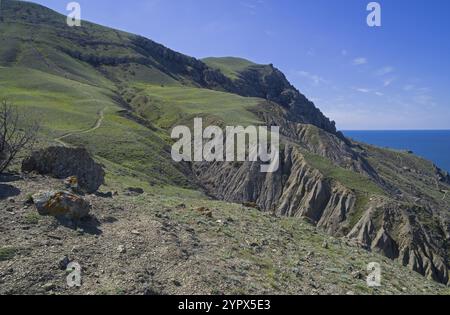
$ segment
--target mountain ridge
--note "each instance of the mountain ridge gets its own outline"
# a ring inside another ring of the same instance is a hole
[[[39,5],[7,0],[2,2],[0,65],[1,96],[6,96],[27,109],[33,105],[44,114],[45,126],[42,142],[48,144],[71,130],[88,130],[95,122],[98,111],[104,110],[102,126],[88,135],[74,134],[64,139],[73,145],[85,146],[109,166],[113,175],[131,174],[155,185],[172,185],[204,191],[218,199],[238,203],[252,203],[264,211],[280,216],[304,218],[335,237],[352,239],[365,249],[380,253],[431,279],[445,284],[449,282],[448,242],[450,235],[449,205],[441,192],[449,189],[448,175],[429,162],[407,153],[377,148],[349,140],[336,130],[335,123],[329,120],[272,65],[245,64],[223,71],[229,65],[221,59],[212,60],[221,63],[222,70],[209,66],[204,62],[176,52],[143,37],[84,22],[80,28],[70,28],[64,24],[65,17]],[[257,172],[258,163],[241,163],[176,165],[170,159],[170,142],[167,131],[179,122],[187,122],[199,114],[211,123],[251,123],[281,127],[283,149],[281,155],[282,165],[277,173],[266,175]]]

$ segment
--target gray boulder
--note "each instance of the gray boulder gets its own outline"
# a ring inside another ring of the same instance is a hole
[[[102,166],[94,161],[86,149],[82,148],[48,147],[48,148],[33,152],[31,156],[25,159],[22,163],[22,172],[36,172],[43,175],[49,175],[56,178],[63,179],[74,176],[77,178],[79,188],[88,193],[95,193],[104,182],[105,173]]]

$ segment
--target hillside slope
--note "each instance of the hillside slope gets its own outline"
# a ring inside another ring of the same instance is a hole
[[[396,263],[379,255],[366,252],[350,241],[330,237],[301,219],[274,217],[240,205],[204,199],[178,191],[174,194],[154,188],[146,188],[147,192],[139,196],[126,196],[123,183],[109,180],[109,188],[120,192],[113,200],[90,195],[94,218],[71,230],[53,218],[36,216],[32,209],[23,206],[28,191],[62,187],[60,181],[40,176],[32,178],[10,179],[9,183],[23,192],[14,198],[15,202],[0,199],[0,294],[145,294],[149,295],[158,294],[305,294],[309,295],[330,294],[450,294],[448,288],[428,280]],[[59,266],[66,256],[82,266],[82,288],[68,288],[66,282],[67,273]],[[380,263],[383,276],[381,288],[370,288],[366,285],[367,265],[372,262]]]
[[[237,58],[209,58],[203,61],[183,55],[145,38],[85,22],[78,28],[70,28],[65,23],[65,17],[41,6],[21,1],[1,1],[0,38],[0,98],[7,98],[24,110],[38,113],[44,126],[39,145],[46,146],[53,143],[86,147],[107,167],[108,186],[121,185],[139,186],[162,195],[172,193],[194,197],[211,204],[205,195],[233,203],[247,203],[280,217],[307,218],[311,223],[330,235],[355,241],[360,247],[383,255],[435,281],[446,284],[449,280],[450,201],[445,193],[450,190],[450,177],[431,163],[408,153],[375,148],[346,139],[318,109],[287,81],[286,77],[272,65],[259,65]],[[282,134],[282,166],[276,174],[260,174],[258,164],[248,163],[177,164],[171,161],[169,131],[175,125],[191,121],[196,116],[205,117],[210,124],[280,125]],[[271,229],[271,222],[263,220],[261,229]],[[300,237],[293,240],[300,246],[307,241]],[[256,221],[264,214],[253,211]],[[274,264],[273,257],[268,257],[269,264]],[[237,205],[220,203],[232,207]]]

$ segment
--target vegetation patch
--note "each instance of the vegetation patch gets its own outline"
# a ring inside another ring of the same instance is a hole
[[[7,261],[13,259],[18,252],[18,249],[11,247],[4,247],[0,248],[0,261]]]
[[[343,168],[335,165],[327,159],[318,155],[307,152],[304,152],[304,155],[309,165],[319,170],[325,177],[339,182],[348,188],[353,190],[370,194],[385,195],[384,191],[375,183],[369,178],[363,175]]]

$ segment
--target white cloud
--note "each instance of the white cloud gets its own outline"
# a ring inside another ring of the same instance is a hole
[[[390,86],[395,80],[395,78],[387,78],[389,79],[385,79],[383,82],[383,86],[386,87]]]
[[[297,74],[308,79],[309,80],[313,83],[313,85],[317,86],[323,83],[324,84],[328,83],[328,81],[321,77],[321,76],[307,72],[308,71],[298,71]]]
[[[240,5],[244,7],[248,12],[248,13],[252,15],[256,15],[257,12],[256,12],[260,6],[264,4],[264,1],[262,0],[258,0],[251,3],[247,2],[240,2]]]
[[[393,72],[395,68],[388,66],[382,68],[377,71],[376,70],[376,75],[381,76],[383,76]]]
[[[353,60],[353,65],[357,66],[367,64],[368,62],[368,60],[366,58],[362,57],[358,58],[357,58]]]
[[[311,48],[307,51],[307,55],[310,56],[315,56],[315,50],[312,48]]]
[[[368,93],[371,91],[369,89],[363,88],[356,88],[355,90],[362,93]]]
[[[413,85],[405,85],[403,88],[403,90],[408,91],[410,91],[414,89],[416,87]]]

